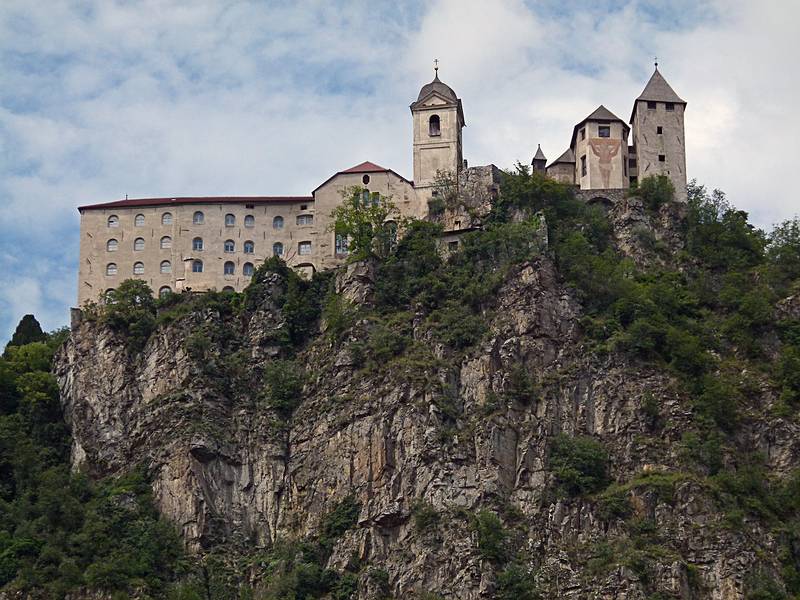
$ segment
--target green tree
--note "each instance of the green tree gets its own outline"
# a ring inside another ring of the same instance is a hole
[[[565,434],[559,434],[552,442],[549,465],[555,477],[561,492],[570,496],[576,496],[596,492],[605,488],[610,483],[610,477],[608,471],[608,453],[600,442],[590,437],[580,436],[572,437]]]
[[[46,340],[47,336],[42,330],[40,325],[33,314],[25,314],[18,324],[8,346],[22,346],[34,342],[41,342]]]
[[[675,188],[669,177],[665,175],[651,175],[640,179],[635,187],[631,188],[629,194],[639,196],[649,210],[656,211],[663,205],[673,201],[674,199]]]
[[[342,193],[343,202],[331,212],[332,223],[328,230],[346,238],[350,260],[362,260],[370,257],[385,258],[397,243],[398,226],[403,225],[399,212],[391,199],[376,192],[371,192],[358,186],[345,189]]]

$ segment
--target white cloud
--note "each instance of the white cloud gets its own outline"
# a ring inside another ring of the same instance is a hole
[[[200,0],[191,3],[151,0],[127,3],[6,0],[0,7],[0,254],[13,258],[2,261],[0,340],[8,336],[24,304],[64,323],[75,292],[77,205],[125,197],[196,194],[304,194],[337,170],[368,159],[411,174],[410,103],[431,75],[432,59],[440,58],[442,78],[462,97],[466,114],[465,153],[471,164],[527,162],[539,142],[551,159],[565,150],[574,124],[602,102],[624,120],[650,74],[651,55],[661,56],[662,71],[687,105],[688,174],[711,187],[721,187],[762,226],[796,213],[786,175],[795,169],[791,143],[800,133],[800,121],[791,118],[800,101],[800,82],[795,75],[794,57],[800,49],[793,27],[800,16],[798,3],[713,0],[703,3],[675,0],[668,10],[645,0],[621,4],[501,1],[441,0],[426,4],[228,1]]]

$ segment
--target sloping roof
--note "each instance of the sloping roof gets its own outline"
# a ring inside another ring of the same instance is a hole
[[[640,96],[635,99],[631,115],[630,121],[632,124],[636,112],[636,108],[639,101],[666,102],[686,105],[687,103],[679,97],[667,82],[656,67],[654,72]]]
[[[625,122],[610,111],[605,106],[601,105],[585,118],[574,126],[573,132],[570,144],[570,148],[574,147],[575,142],[579,128],[587,122],[592,121],[617,121],[623,124],[624,130],[629,130],[628,126]]]
[[[420,91],[416,103],[421,101],[430,94],[434,92],[456,103],[458,99],[453,89],[446,84],[439,80],[437,72],[433,81],[423,86]]]
[[[254,204],[306,202],[313,201],[313,197],[308,196],[212,196],[210,197],[186,197],[164,198],[144,198],[119,200],[110,202],[79,206],[78,211],[97,209],[164,206],[182,205],[193,204]]]
[[[339,175],[346,174],[371,173],[392,173],[400,179],[408,183],[413,186],[413,182],[406,179],[393,170],[382,167],[369,161],[366,161],[355,166],[345,170],[340,171],[334,174],[319,185],[311,192],[313,194],[332,180]]]
[[[534,161],[539,160],[547,161],[546,160],[546,158],[541,148],[540,143],[537,148],[537,150],[533,158]]]
[[[576,162],[575,155],[572,149],[568,148],[564,153],[555,160],[548,165],[548,168],[553,165],[560,163],[570,163],[574,164]]]

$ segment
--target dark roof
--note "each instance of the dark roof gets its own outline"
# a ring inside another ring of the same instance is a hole
[[[366,161],[351,168],[337,172],[315,188],[312,193],[313,194],[322,187],[339,175],[346,174],[371,173],[391,173],[413,186],[413,182],[406,179],[393,170],[382,167],[369,161]]]
[[[629,129],[628,125],[621,119],[615,115],[604,106],[600,105],[597,109],[577,124],[574,127],[570,144],[570,148],[574,147],[574,145],[579,128],[587,122],[592,121],[617,121],[623,124],[623,127],[627,130]]]
[[[633,120],[633,116],[636,110],[636,106],[639,101],[648,101],[677,103],[686,105],[686,102],[680,98],[667,82],[656,67],[655,71],[646,85],[643,91],[634,103],[631,118],[631,123]]]
[[[568,148],[561,156],[548,165],[548,168],[553,165],[560,163],[570,163],[574,164],[576,161],[574,153],[572,149]]]
[[[439,80],[437,72],[433,81],[423,86],[420,91],[416,102],[420,102],[430,94],[432,93],[436,93],[454,102],[459,101],[454,91],[446,84]]]
[[[541,149],[540,143],[537,148],[537,150],[533,158],[533,161],[540,160],[546,161],[546,158]]]
[[[306,202],[313,201],[313,197],[307,196],[213,196],[209,197],[191,197],[126,199],[103,203],[79,206],[78,210],[138,207],[148,207],[193,204],[254,204]]]

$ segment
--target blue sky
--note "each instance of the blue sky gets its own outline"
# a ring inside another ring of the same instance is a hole
[[[517,160],[529,161],[539,142],[550,159],[566,149],[573,125],[601,103],[625,119],[652,70],[652,57],[658,55],[662,73],[687,103],[688,174],[710,187],[719,187],[764,228],[799,213],[792,189],[781,181],[796,170],[792,141],[800,136],[800,121],[791,118],[800,102],[800,80],[795,74],[800,45],[793,29],[800,18],[799,2],[747,2],[743,0],[593,2],[589,1],[439,0],[424,2],[135,1],[5,0],[0,5],[0,344],[5,342],[22,314],[33,312],[48,330],[67,323],[77,286],[78,205],[130,197],[229,194],[306,194],[334,172],[368,159],[411,176],[410,103],[432,75],[432,59],[440,59],[440,75],[462,97],[467,123],[464,152],[470,163],[510,166]]]

